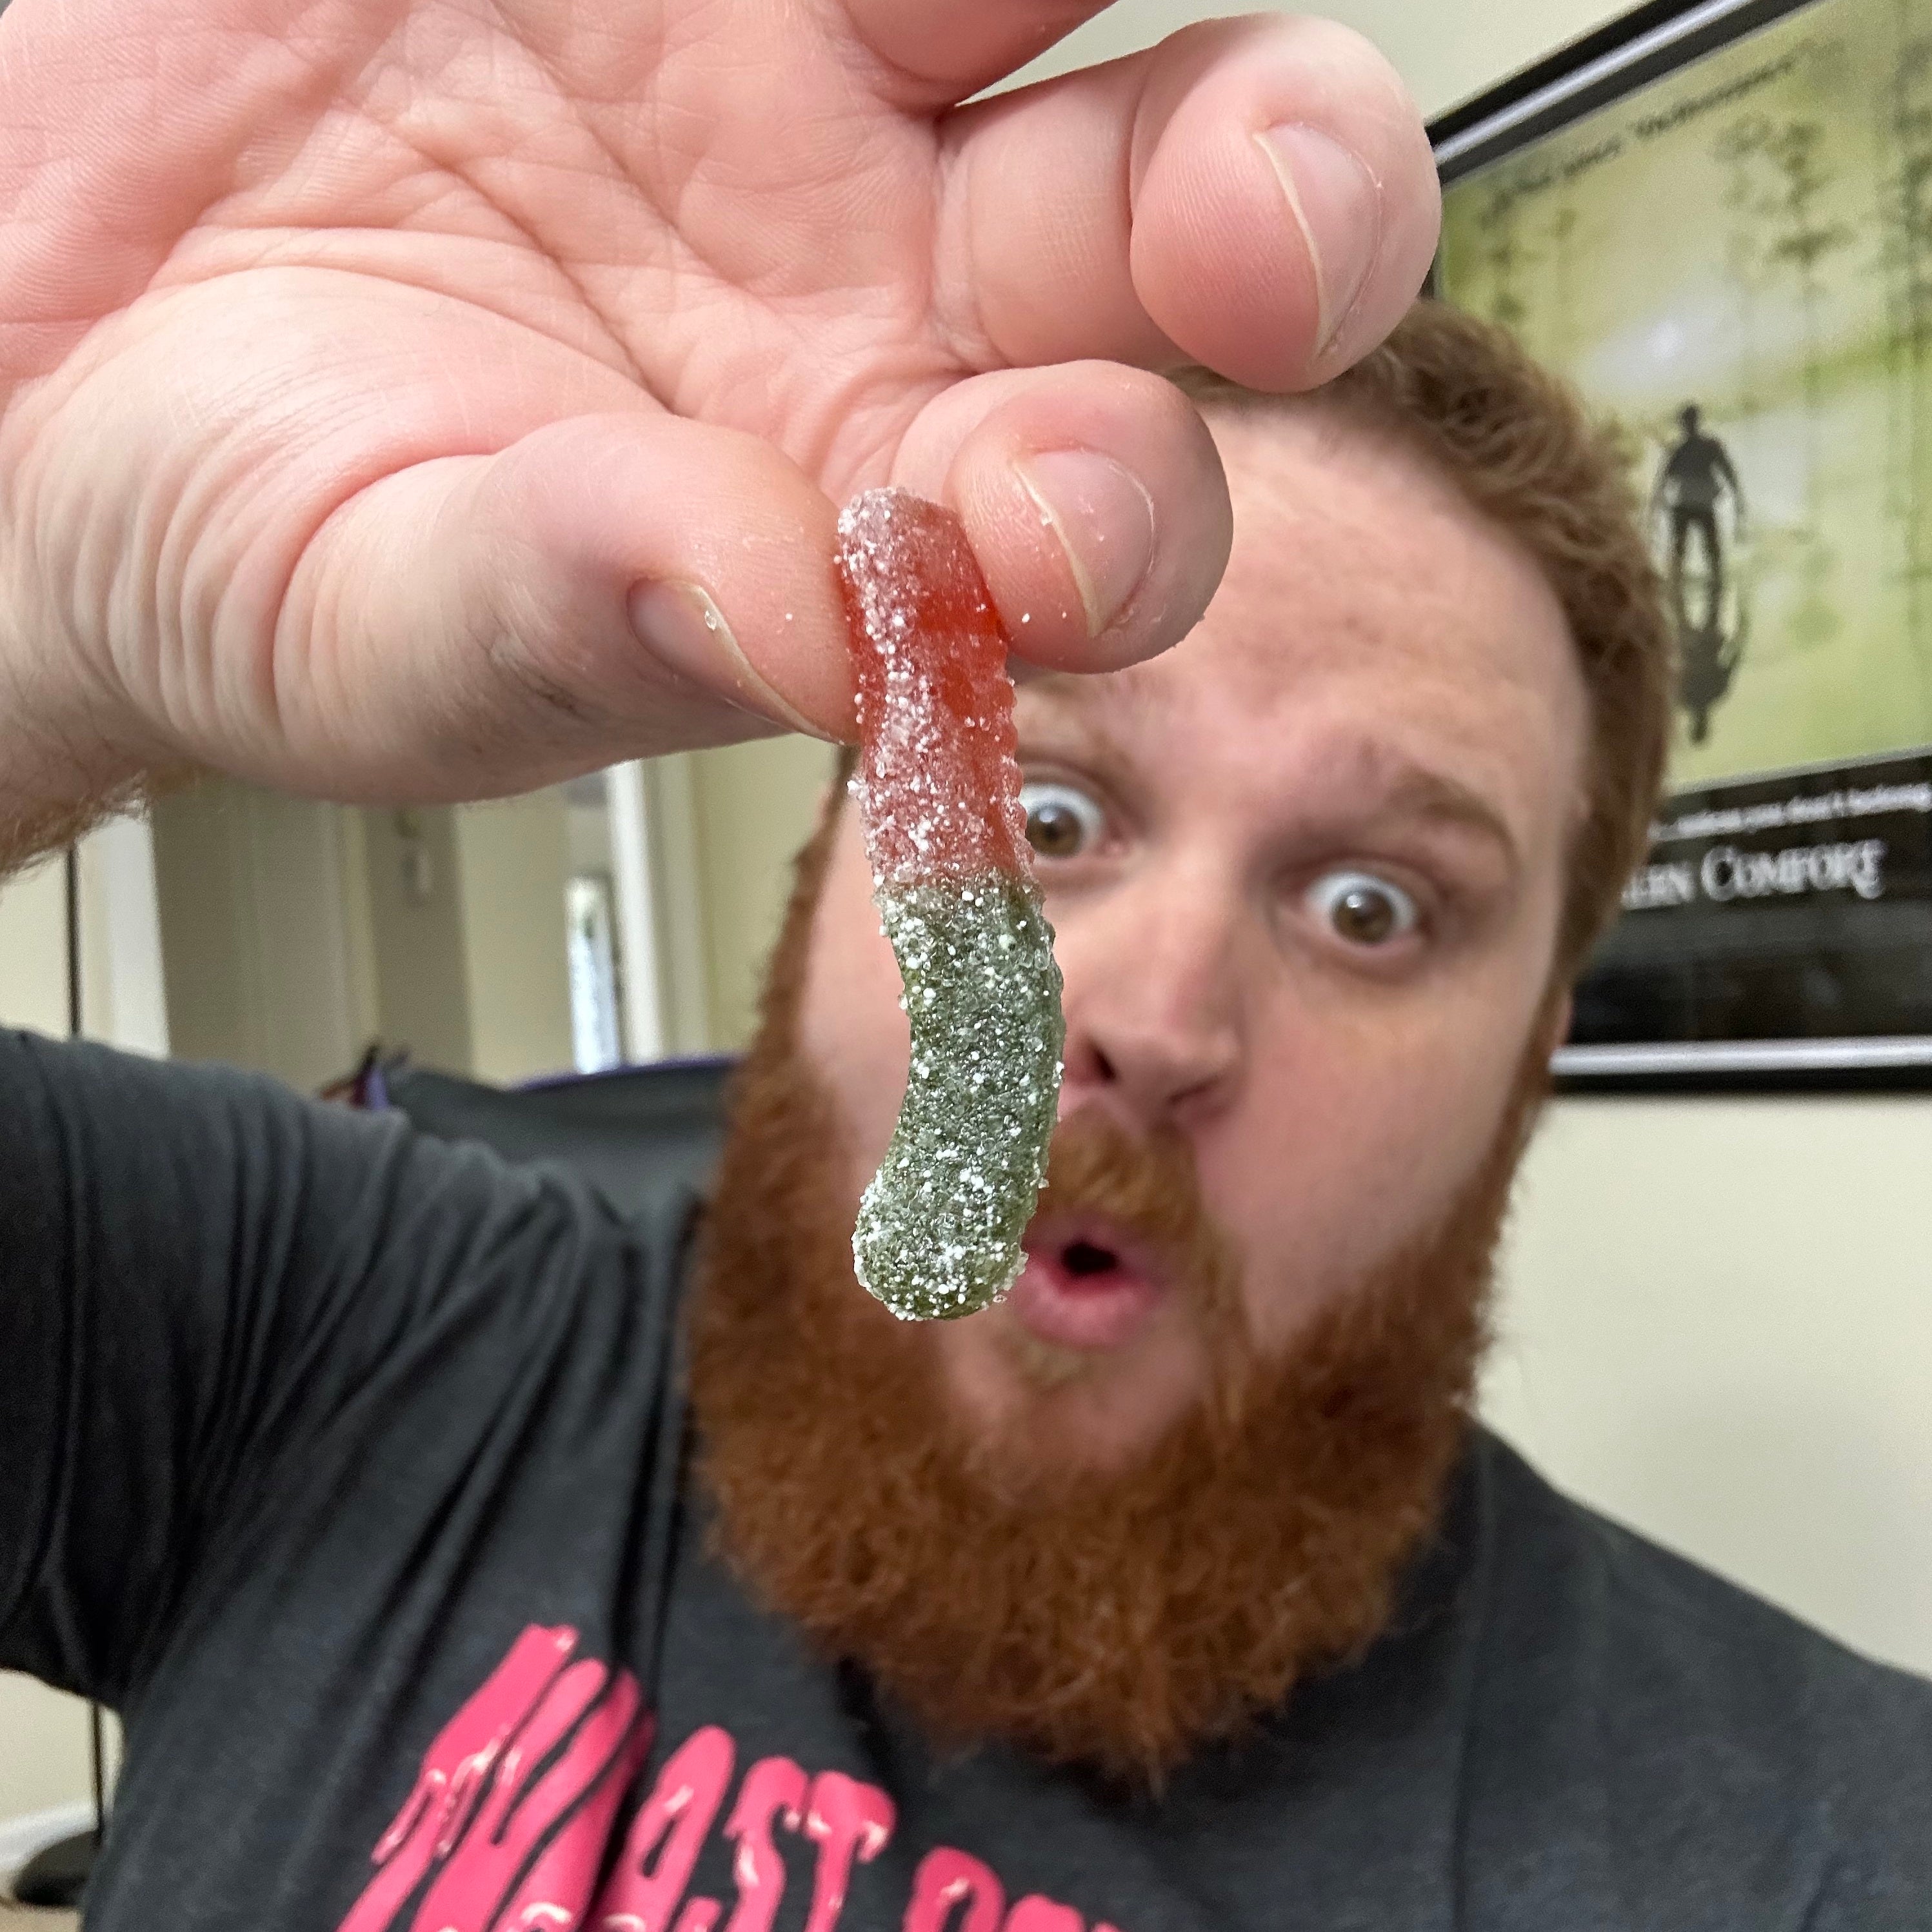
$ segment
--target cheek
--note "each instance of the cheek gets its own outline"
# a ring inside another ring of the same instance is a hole
[[[1246,1104],[1202,1166],[1212,1206],[1239,1240],[1245,1259],[1244,1293],[1255,1341],[1265,1352],[1276,1350],[1334,1298],[1426,1232],[1477,1168],[1499,1126],[1534,1016],[1508,1000],[1436,1004],[1427,1015],[1279,1034],[1255,1059]]]
[[[849,812],[842,826],[815,912],[800,1014],[800,1046],[816,1077],[832,1095],[848,1135],[856,1178],[854,1197],[883,1158],[903,1097],[910,1058],[910,1028],[900,1004],[902,984],[896,960],[880,927],[855,819]]]

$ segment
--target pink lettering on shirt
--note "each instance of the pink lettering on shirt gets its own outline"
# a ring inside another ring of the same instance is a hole
[[[770,1932],[785,1885],[785,1865],[772,1837],[775,1823],[792,1834],[799,1832],[808,1786],[806,1774],[790,1758],[776,1756],[761,1759],[747,1770],[724,1832],[736,1848],[733,1865],[739,1900],[726,1924],[725,1932]]]
[[[818,1846],[812,1908],[804,1932],[832,1932],[843,1909],[854,1862],[871,1863],[890,1840],[896,1822],[896,1806],[884,1790],[836,1772],[826,1772],[814,1779],[806,1806],[805,1832]]]
[[[1016,1903],[1006,1920],[1003,1932],[1086,1932],[1084,1916],[1071,1907],[1036,1894],[1030,1894]],[[1111,1932],[1111,1928],[1100,1927],[1095,1932]]]
[[[592,1914],[595,1932],[709,1932],[723,1908],[708,1898],[690,1900],[683,1914],[673,1919],[730,1783],[736,1748],[728,1732],[709,1725],[693,1733],[664,1763],[649,1798],[632,1823],[619,1862]]]
[[[630,1759],[640,1696],[634,1678],[589,1660],[574,1664],[548,1688],[536,1711],[503,1754],[466,1840],[465,1856],[446,1862],[412,1922],[413,1932],[482,1932],[515,1921],[514,1904],[542,1907],[549,1925],[574,1925],[596,1880],[612,1817],[629,1779],[616,1776]],[[512,1887],[542,1846],[542,1870]]]
[[[998,1932],[1004,1912],[1004,1888],[992,1870],[983,1862],[957,1849],[939,1846],[926,1855],[915,1874],[913,1896],[903,1921],[904,1932]]]
[[[729,1732],[714,1724],[697,1730],[668,1756],[634,1817],[601,1894],[591,1898],[626,1801],[642,1774],[654,1726],[636,1679],[628,1671],[580,1656],[574,1630],[532,1627],[431,1743],[409,1795],[371,1854],[375,1874],[340,1926],[345,1932],[718,1932],[724,1902],[688,1892],[700,1857],[718,1823],[731,1846],[735,1903],[722,1932],[771,1932],[788,1879],[778,1833],[800,1835],[814,1847],[812,1893],[804,1932],[838,1932],[854,1870],[876,1860],[896,1830],[896,1807],[884,1790],[835,1771],[811,1774],[788,1756],[766,1756],[747,1767],[728,1814],[738,1750]],[[918,1864],[902,1932],[1087,1932],[1080,1912],[1036,1893],[1006,1910],[1004,1885],[988,1865],[961,1850],[938,1846]]]
[[[378,1873],[344,1922],[340,1932],[388,1932],[398,1913],[432,1869],[462,1844],[479,1801],[485,1796],[501,1760],[568,1666],[578,1640],[574,1630],[532,1627],[525,1630],[503,1661],[431,1742],[411,1793],[371,1854]]]

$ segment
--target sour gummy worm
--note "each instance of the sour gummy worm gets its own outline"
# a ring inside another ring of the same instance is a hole
[[[866,1288],[902,1318],[955,1318],[982,1308],[1006,1292],[1024,1264],[1020,1240],[1035,1208],[1058,1108],[1064,1035],[1060,981],[1024,832],[1006,635],[957,518],[904,490],[873,490],[855,499],[840,518],[838,560],[857,686],[861,758],[852,784],[872,870],[874,900],[901,970],[912,1037],[908,1090],[886,1154],[863,1196],[853,1242],[857,1276]]]

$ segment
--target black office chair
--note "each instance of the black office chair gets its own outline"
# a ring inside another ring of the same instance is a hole
[[[650,1209],[680,1187],[704,1187],[718,1160],[723,1136],[723,1095],[734,1060],[712,1058],[665,1063],[505,1090],[436,1072],[406,1068],[386,1071],[373,1086],[370,1101],[402,1111],[420,1130],[446,1140],[479,1142],[512,1162],[561,1162],[583,1174],[617,1211],[628,1216]]]

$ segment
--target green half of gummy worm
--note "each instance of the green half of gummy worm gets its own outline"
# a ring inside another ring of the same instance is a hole
[[[1021,1240],[1037,1201],[1058,1109],[1064,1034],[1060,975],[1033,870],[1019,794],[1007,640],[956,517],[902,490],[878,490],[858,496],[841,517],[838,557],[857,686],[861,758],[853,784],[872,871],[875,903],[901,969],[912,1040],[908,1088],[890,1144],[862,1199],[853,1240],[856,1270],[865,1287],[902,1318],[954,1318],[981,1310],[1006,1292],[1024,1264]]]

